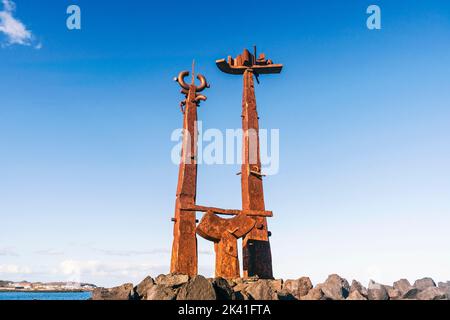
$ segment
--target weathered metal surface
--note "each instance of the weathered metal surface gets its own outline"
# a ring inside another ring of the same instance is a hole
[[[192,206],[184,207],[180,210],[184,211],[207,212],[213,212],[214,214],[227,215],[231,216],[243,214],[249,216],[253,216],[272,217],[273,215],[273,211],[249,210],[224,209],[212,207],[198,206],[197,204],[196,206]]]
[[[196,76],[200,81],[200,85],[197,87],[194,82],[194,70],[192,73],[192,82],[188,85],[183,79],[190,74],[186,71],[180,73],[176,79],[182,88],[181,93],[185,95],[186,99],[181,102],[181,108],[183,112],[183,139],[176,197],[174,224],[174,237],[172,249],[171,264],[171,272],[184,274],[192,276],[196,275],[198,271],[197,259],[196,218],[195,212],[190,212],[182,211],[181,208],[195,205],[196,198],[197,176],[197,141],[198,137],[197,120],[197,108],[200,102],[206,100],[206,97],[198,93],[208,87],[205,77],[201,75]]]
[[[227,60],[217,60],[216,63],[221,71],[231,74],[243,74],[242,128],[244,132],[243,139],[243,162],[241,172],[242,204],[243,211],[265,211],[264,195],[261,168],[259,138],[259,123],[254,86],[254,75],[275,73],[279,73],[282,69],[282,65],[275,65],[271,60],[267,60],[264,54],[260,54],[260,58],[256,59],[256,47],[253,56],[247,49],[240,55],[233,59],[229,56]],[[255,226],[245,237],[243,241],[243,261],[244,277],[258,276],[261,278],[269,279],[273,278],[272,261],[269,237],[269,232],[267,228],[267,221],[265,217],[257,216],[252,218],[255,222]]]
[[[197,234],[208,240],[213,241],[215,245],[216,262],[215,269],[215,273],[216,277],[221,277],[227,279],[232,279],[239,278],[240,276],[237,242],[238,239],[243,237],[253,229],[255,225],[255,221],[251,218],[242,214],[238,215],[231,219],[224,219],[217,216],[213,212],[209,211],[203,217],[200,223],[197,227]]]
[[[265,210],[263,186],[262,177],[253,173],[254,172],[261,173],[261,168],[259,144],[259,127],[254,88],[253,71],[247,70],[244,74],[244,88],[243,103],[242,126],[244,132],[243,143],[243,162],[241,172],[242,204],[244,210]],[[273,278],[271,251],[268,233],[266,217],[255,217],[256,227],[243,239],[243,265],[244,277],[258,276],[267,279]]]
[[[216,255],[216,276],[230,279],[240,277],[237,243],[238,238],[243,238],[243,253],[244,277],[257,276],[261,278],[273,278],[271,253],[269,239],[270,233],[267,229],[267,217],[273,216],[272,212],[265,209],[260,157],[258,116],[254,88],[254,76],[281,72],[283,66],[266,59],[264,53],[256,59],[256,47],[253,55],[247,50],[234,59],[216,61],[218,67],[226,73],[243,75],[244,86],[242,115],[243,139],[243,162],[241,172],[242,210],[216,208],[196,205],[197,161],[197,105],[207,98],[199,93],[209,86],[202,75],[196,76],[200,83],[199,87],[194,84],[195,76],[192,70],[192,84],[187,84],[184,80],[190,72],[182,71],[176,79],[179,83],[186,98],[180,105],[183,115],[183,139],[174,218],[174,237],[171,261],[171,272],[192,275],[197,275],[197,246],[196,233],[214,243]],[[197,227],[196,212],[207,212]],[[234,217],[230,219],[221,218],[217,215],[229,215]]]
[[[252,55],[246,48],[243,53],[234,59],[230,56],[226,59],[221,59],[216,61],[216,64],[221,71],[225,73],[232,74],[236,74],[243,75],[248,68],[252,68],[256,74],[270,74],[279,73],[282,71],[283,65],[279,64],[274,64],[271,60],[267,60],[264,54],[260,54],[259,58],[256,58],[256,52]]]

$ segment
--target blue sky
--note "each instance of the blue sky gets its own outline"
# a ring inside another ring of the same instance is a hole
[[[11,37],[0,31],[0,279],[45,281],[77,279],[109,286],[168,272],[177,171],[170,157],[172,147],[171,132],[181,124],[179,87],[171,80],[179,71],[188,69],[195,57],[198,69],[211,83],[207,100],[198,111],[205,128],[240,128],[241,79],[220,73],[213,61],[237,53],[255,44],[272,59],[285,65],[282,75],[264,76],[256,89],[262,128],[280,130],[280,172],[265,180],[266,206],[276,215],[269,220],[275,276],[284,278],[311,277],[317,284],[332,272],[367,283],[369,279],[388,283],[403,277],[412,280],[429,275],[437,281],[450,280],[449,234],[450,218],[450,125],[450,3],[446,1],[361,1],[246,1],[247,7],[227,7],[227,3],[210,1],[183,2],[111,1],[16,0],[11,15],[26,28],[21,43],[11,43]],[[198,203],[227,208],[240,208],[239,165],[217,165],[199,167]],[[200,272],[209,276],[213,271],[212,244],[200,239]],[[66,8],[73,3],[81,6],[82,30],[69,31],[66,27]],[[371,31],[366,28],[366,8],[373,3],[382,9],[382,29]]]

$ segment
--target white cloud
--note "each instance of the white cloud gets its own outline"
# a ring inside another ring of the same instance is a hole
[[[3,33],[6,37],[6,45],[24,45],[28,46],[33,45],[34,37],[32,33],[20,20],[16,19],[13,15],[15,11],[16,7],[15,3],[11,0],[1,0],[3,5],[3,9],[0,13],[0,33]],[[40,49],[42,46],[41,42],[35,45],[35,49]]]
[[[0,248],[0,256],[18,256],[18,254],[15,250],[14,248],[8,247],[2,247],[4,248]]]
[[[127,250],[109,249],[105,249],[95,248],[94,250],[98,251],[106,255],[113,256],[121,256],[128,257],[133,256],[148,255],[163,254],[167,255],[171,253],[170,249],[164,248],[159,248],[147,250]],[[200,255],[212,255],[212,252],[208,250],[199,250],[198,253]]]
[[[94,249],[97,251],[101,252],[106,255],[115,256],[127,256],[125,257],[134,256],[144,255],[165,254],[169,254],[170,252],[168,249],[164,248],[158,248],[160,249],[142,250],[127,250],[107,249]]]
[[[63,260],[53,272],[55,274],[61,274],[71,281],[77,281],[79,282],[86,277],[107,278],[121,278],[126,279],[141,278],[152,273],[152,271],[159,269],[166,269],[166,266],[161,266],[148,263],[138,263],[116,262],[105,263],[97,260]]]
[[[5,11],[9,11],[10,12],[14,11],[16,7],[14,2],[7,0],[2,0],[4,8]]]
[[[42,249],[44,250],[39,250],[34,252],[39,255],[52,256],[57,256],[64,255],[64,252],[62,251],[51,249]]]
[[[0,265],[0,274],[31,274],[32,272],[32,270],[28,267],[23,267],[16,265]]]

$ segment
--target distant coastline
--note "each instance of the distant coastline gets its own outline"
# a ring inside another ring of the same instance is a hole
[[[62,290],[33,290],[28,289],[22,290],[6,289],[0,288],[0,293],[78,293],[91,292],[94,290],[90,289],[82,289],[66,290],[60,289]]]
[[[96,287],[95,285],[87,283],[71,282],[32,282],[26,281],[16,282],[10,281],[0,280],[0,293],[75,293],[92,292]]]

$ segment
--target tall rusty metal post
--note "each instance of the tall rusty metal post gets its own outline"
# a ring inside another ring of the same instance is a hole
[[[241,173],[242,203],[243,211],[255,210],[260,211],[265,211],[265,208],[260,156],[259,133],[259,120],[257,109],[254,85],[254,77],[258,78],[260,74],[265,74],[280,73],[283,66],[280,64],[273,64],[272,60],[267,60],[263,53],[256,59],[256,47],[252,55],[246,48],[243,53],[234,59],[229,56],[228,59],[217,60],[216,63],[220,70],[228,74],[243,75],[242,127],[243,131],[243,157]],[[264,279],[273,279],[272,260],[269,238],[269,234],[266,217],[260,216],[253,216],[255,223],[255,227],[243,238],[243,265],[244,277],[248,277],[257,276]]]
[[[197,108],[200,102],[206,100],[206,97],[198,93],[209,87],[204,76],[199,74],[197,77],[201,83],[198,87],[194,84],[195,77],[194,70],[192,70],[192,80],[191,84],[186,84],[184,78],[189,75],[188,71],[181,72],[176,80],[182,88],[181,93],[185,95],[186,99],[181,102],[181,109],[183,113],[183,137],[176,198],[174,224],[174,237],[172,249],[171,264],[171,273],[176,273],[185,274],[191,276],[197,275],[198,270],[197,259],[196,218],[196,213],[182,210],[185,207],[195,206],[196,198],[197,176],[197,141],[198,137],[197,118]]]

